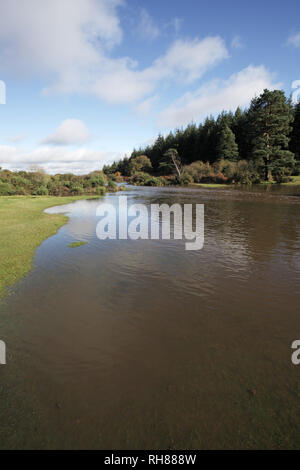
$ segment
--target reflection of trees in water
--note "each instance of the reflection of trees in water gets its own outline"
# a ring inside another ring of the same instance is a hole
[[[205,245],[204,250],[210,250],[219,256],[228,256],[238,263],[247,264],[250,258],[255,261],[267,261],[275,250],[279,249],[280,245],[284,244],[284,256],[295,257],[299,245],[300,223],[300,205],[294,201],[290,201],[280,194],[276,195],[279,191],[275,185],[264,185],[263,192],[254,189],[244,190],[242,195],[239,191],[196,192],[181,191],[152,195],[150,203],[162,204],[187,203],[193,204],[204,203],[205,207]],[[279,193],[285,193],[285,189],[291,188],[285,188]],[[202,258],[205,253],[201,253]],[[213,243],[217,246],[212,247]]]
[[[213,230],[215,236],[218,242],[222,245],[227,242],[231,247],[233,253],[234,250],[242,250],[254,260],[261,261],[268,260],[275,249],[278,249],[280,244],[284,243],[285,249],[289,249],[291,253],[295,254],[295,247],[299,244],[300,222],[300,213],[298,204],[291,204],[279,202],[251,201],[244,201],[228,200],[226,201],[214,201],[212,207],[206,205],[206,225],[209,230]]]

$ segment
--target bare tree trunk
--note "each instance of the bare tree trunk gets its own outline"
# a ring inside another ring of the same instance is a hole
[[[176,162],[175,156],[173,154],[172,156],[172,160],[177,172],[179,177],[181,176],[181,173],[179,168]]]

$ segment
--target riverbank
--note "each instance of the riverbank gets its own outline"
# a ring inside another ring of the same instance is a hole
[[[190,186],[197,187],[210,188],[217,189],[234,187],[237,185],[233,184],[222,184],[198,183],[194,183]],[[281,185],[286,186],[300,186],[300,175],[298,176],[293,176],[291,181],[287,183],[281,183]],[[259,184],[276,184],[278,183],[272,182],[263,182]],[[255,186],[255,184],[252,185]]]
[[[66,223],[68,218],[61,214],[53,214],[53,215],[42,213],[47,208],[56,205],[68,204],[80,199],[90,199],[94,196],[56,197],[51,197],[39,196],[35,197],[27,196],[2,196],[0,199],[0,216],[1,220],[0,237],[0,298],[3,297],[8,287],[11,286],[29,272],[32,266],[32,262],[36,248],[46,239],[56,233],[60,227]]]
[[[293,176],[292,179],[293,180],[287,183],[281,183],[285,185],[285,186],[288,185],[300,185],[300,175],[296,176]]]

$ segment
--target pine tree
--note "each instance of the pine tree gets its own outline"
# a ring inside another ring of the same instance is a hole
[[[175,169],[178,176],[180,177],[182,169],[181,160],[179,156],[178,151],[175,149],[170,149],[164,154],[163,159],[160,163],[160,169],[161,169],[168,172],[172,171]]]
[[[238,146],[236,142],[234,134],[228,125],[224,125],[221,131],[219,136],[219,140],[217,148],[218,156],[219,159],[228,159],[232,161],[237,161],[239,154],[238,150]]]
[[[165,140],[164,138],[160,133],[154,144],[152,148],[151,156],[150,154],[149,157],[151,160],[154,169],[158,169],[161,160],[164,154],[166,149],[165,146]]]
[[[252,148],[251,141],[249,137],[249,125],[248,112],[238,107],[234,115],[231,129],[235,135],[237,146],[238,144],[239,155],[239,159],[244,160],[250,160],[252,157]]]
[[[258,97],[253,99],[248,113],[251,125],[253,152],[254,158],[261,162],[263,168],[264,178],[267,181],[271,179],[272,173],[272,167],[278,175],[279,168],[284,167],[291,168],[294,163],[294,155],[288,150],[289,140],[289,135],[292,129],[290,126],[293,120],[291,103],[287,101],[283,91],[278,90],[272,91],[266,90]]]
[[[197,157],[196,158],[197,146],[197,128],[195,124],[192,124],[188,125],[183,134],[183,144],[181,150],[180,148],[180,152],[184,157],[184,161],[187,165],[188,164],[192,163]]]
[[[217,160],[217,128],[216,123],[214,117],[210,116],[210,117],[206,119],[202,128],[202,140],[201,157],[198,159],[205,161],[209,161],[211,164]]]

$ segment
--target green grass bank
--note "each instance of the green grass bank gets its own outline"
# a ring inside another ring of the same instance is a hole
[[[15,283],[29,272],[32,266],[32,262],[36,248],[46,239],[56,233],[60,227],[66,223],[68,219],[66,216],[59,214],[52,215],[43,213],[44,209],[52,206],[65,204],[73,202],[79,199],[87,199],[87,196],[65,197],[60,197],[2,196],[0,202],[0,298],[4,296],[7,288]]]

